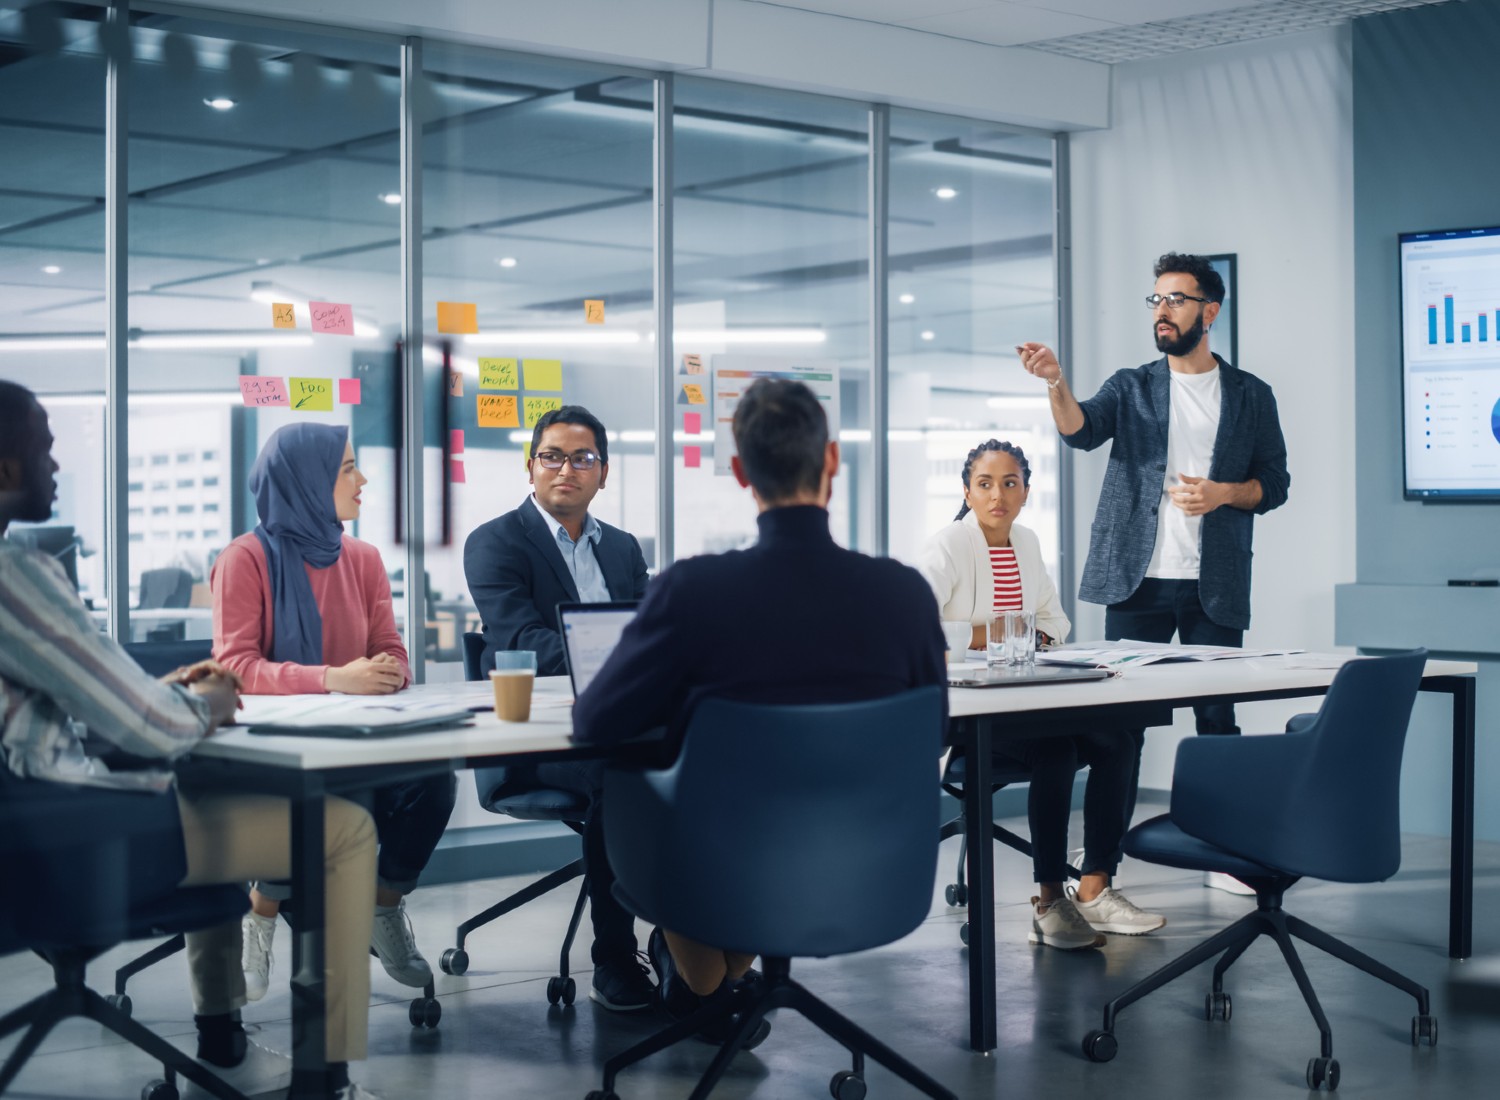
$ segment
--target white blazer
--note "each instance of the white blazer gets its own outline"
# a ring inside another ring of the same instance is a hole
[[[972,625],[983,625],[993,616],[994,584],[988,545],[973,511],[932,535],[925,546],[919,568],[935,594],[944,621],[967,621]],[[1018,564],[1022,588],[1022,609],[1036,612],[1036,628],[1058,642],[1065,640],[1071,625],[1063,610],[1053,583],[1042,562],[1037,536],[1028,528],[1016,523],[1012,527],[1010,540]]]

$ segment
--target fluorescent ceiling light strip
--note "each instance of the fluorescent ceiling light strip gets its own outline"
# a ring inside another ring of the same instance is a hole
[[[312,346],[313,340],[309,335],[261,334],[248,334],[215,336],[182,334],[149,336],[145,335],[129,340],[129,346],[143,350],[199,350]],[[106,348],[103,337],[0,338],[0,353],[75,351],[98,351]]]
[[[229,391],[216,392],[148,393],[130,394],[128,401],[131,406],[225,405],[239,405],[243,399],[241,393]],[[53,407],[104,406],[105,399],[103,393],[63,394],[43,394],[38,396],[44,405]]]
[[[596,332],[569,330],[514,330],[470,334],[463,337],[465,344],[474,347],[500,347],[524,345],[585,346],[596,345],[632,345],[640,343],[642,338],[638,332],[630,331]]]
[[[761,329],[746,328],[742,329],[679,329],[674,332],[674,344],[772,344],[813,345],[825,343],[828,335],[819,329]]]

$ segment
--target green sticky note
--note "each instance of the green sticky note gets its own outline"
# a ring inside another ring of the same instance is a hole
[[[517,360],[510,358],[480,358],[478,362],[480,374],[480,389],[517,390],[519,385],[518,378]]]
[[[524,399],[524,427],[534,429],[538,421],[547,412],[562,408],[562,398],[542,398],[529,396]]]
[[[293,410],[302,411],[332,411],[334,400],[334,387],[333,380],[329,378],[312,378],[292,377],[288,379],[289,403]]]
[[[523,361],[525,388],[529,390],[561,391],[563,387],[562,376],[562,362],[558,360],[528,359]]]

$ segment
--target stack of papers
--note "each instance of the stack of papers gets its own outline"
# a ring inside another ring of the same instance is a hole
[[[390,736],[456,727],[472,723],[473,715],[461,706],[433,701],[404,700],[366,701],[343,696],[291,696],[287,697],[256,697],[244,717],[249,733],[352,738]]]
[[[1120,640],[1071,644],[1038,651],[1036,660],[1041,664],[1078,665],[1114,669],[1175,661],[1208,661],[1276,656],[1300,652],[1300,650],[1252,650],[1240,648],[1141,642],[1132,640]]]

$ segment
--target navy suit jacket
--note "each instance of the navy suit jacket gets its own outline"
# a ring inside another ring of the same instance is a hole
[[[1078,597],[1105,605],[1121,602],[1137,591],[1153,553],[1167,452],[1170,405],[1170,370],[1165,356],[1156,362],[1116,372],[1081,406],[1086,423],[1078,432],[1061,438],[1072,447],[1089,451],[1112,439],[1113,443],[1090,537],[1089,549]],[[1272,389],[1265,382],[1215,356],[1220,368],[1221,409],[1208,480],[1232,483],[1258,479],[1263,498],[1252,512],[1225,505],[1202,517],[1199,597],[1209,618],[1223,626],[1244,630],[1249,626],[1253,518],[1285,503],[1290,485],[1286,450]]]
[[[537,655],[538,675],[558,675],[566,673],[561,637],[557,627],[556,608],[562,602],[578,602],[580,595],[556,542],[555,529],[549,530],[532,504],[524,499],[520,507],[478,527],[467,537],[464,553],[464,568],[469,591],[482,620],[485,643],[481,671],[492,669],[496,651],[533,650]],[[600,521],[602,536],[592,549],[612,600],[634,600],[644,596],[649,576],[639,543],[633,535]]]
[[[752,548],[679,561],[657,577],[613,653],[573,709],[574,739],[586,743],[614,742],[663,726],[679,737],[699,699],[711,696],[773,704],[846,702],[876,698],[946,681],[945,646],[935,597],[918,571],[891,559],[873,558],[839,547],[830,536],[827,511],[814,505],[772,508],[759,515],[760,540]]]

